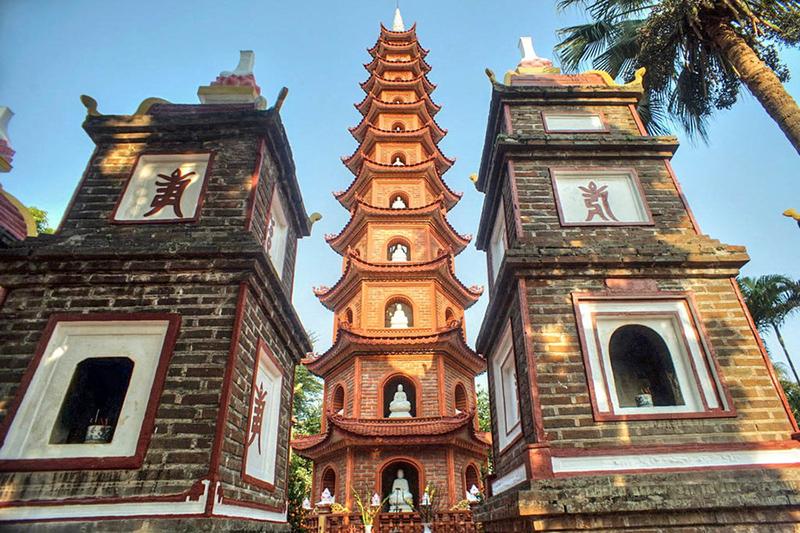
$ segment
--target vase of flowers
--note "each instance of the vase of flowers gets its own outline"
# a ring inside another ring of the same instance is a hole
[[[424,492],[420,501],[418,512],[419,513],[423,528],[423,533],[431,533],[432,529],[432,525],[435,519],[439,504],[436,487],[430,482],[426,487]]]
[[[353,489],[356,505],[359,511],[360,516],[364,529],[364,533],[372,533],[374,520],[380,510],[388,499],[388,498],[381,500],[380,496],[374,492],[371,498],[363,497],[354,489]]]

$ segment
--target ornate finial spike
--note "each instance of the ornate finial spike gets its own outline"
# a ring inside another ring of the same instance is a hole
[[[491,83],[496,83],[497,81],[494,73],[491,69],[487,68],[486,67],[485,72]]]
[[[405,27],[400,10],[398,5],[395,10],[394,17],[392,27],[392,31],[401,32],[405,31]]]
[[[287,96],[289,91],[287,87],[282,87],[278,95],[275,106],[274,105],[275,110],[279,112]]]

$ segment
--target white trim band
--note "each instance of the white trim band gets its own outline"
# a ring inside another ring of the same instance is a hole
[[[678,468],[729,467],[755,465],[782,464],[800,464],[800,449],[716,451],[676,453],[590,456],[568,457],[552,457],[553,473],[584,473],[600,471],[657,470],[661,469]]]

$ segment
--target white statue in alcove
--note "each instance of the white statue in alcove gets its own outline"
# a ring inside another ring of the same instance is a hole
[[[402,304],[396,302],[395,308],[391,316],[390,321],[390,328],[397,329],[408,328],[410,324],[409,318],[403,309]]]

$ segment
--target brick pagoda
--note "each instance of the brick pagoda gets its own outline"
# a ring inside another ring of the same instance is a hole
[[[243,52],[239,67],[200,89],[201,104],[181,105],[150,97],[131,115],[101,114],[94,98],[81,97],[88,110],[83,127],[96,145],[57,232],[0,247],[0,331],[0,528],[4,531],[287,531],[290,417],[294,366],[311,347],[291,303],[297,240],[310,232],[285,131],[279,113],[282,97],[268,110],[252,75],[253,52]]]
[[[347,189],[334,195],[352,216],[340,234],[326,236],[327,243],[344,258],[342,274],[334,286],[314,289],[322,304],[334,312],[334,345],[324,353],[305,362],[311,371],[325,380],[322,433],[293,440],[293,449],[314,462],[313,495],[315,503],[327,488],[337,502],[352,508],[352,490],[389,496],[399,471],[403,470],[415,508],[428,481],[437,485],[447,507],[462,499],[472,485],[481,486],[480,472],[487,459],[488,444],[477,431],[474,377],[485,369],[484,360],[465,344],[464,311],[478,300],[483,289],[463,286],[455,276],[453,258],[467,246],[471,237],[459,235],[449,224],[445,216],[461,197],[447,186],[441,176],[454,164],[436,146],[446,133],[433,119],[439,108],[429,97],[435,86],[427,79],[426,51],[419,44],[414,27],[406,30],[397,10],[392,31],[382,26],[377,43],[370,50],[369,79],[361,85],[367,95],[357,106],[364,119],[350,131],[360,145],[343,163],[356,177]]]
[[[633,82],[619,86],[603,71],[568,76],[534,53],[530,38],[523,38],[523,61],[500,82],[492,78],[492,97],[478,189],[486,194],[476,244],[489,252],[490,301],[476,347],[487,356],[492,407],[495,474],[487,503],[475,512],[489,533],[590,530],[607,531],[796,531],[800,510],[800,449],[796,423],[734,279],[749,258],[742,247],[724,244],[701,233],[669,162],[678,146],[676,138],[649,136],[636,110],[642,96],[641,71]]]

